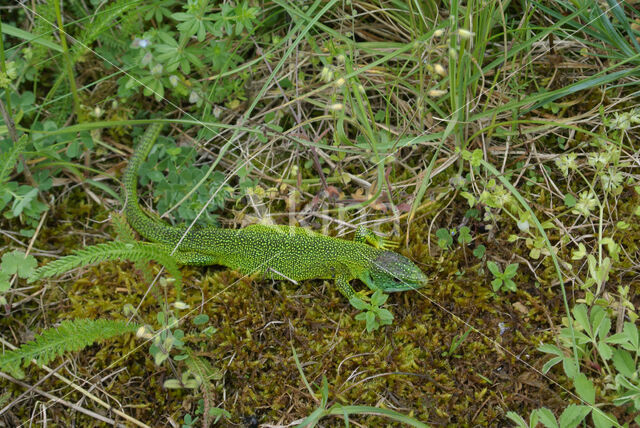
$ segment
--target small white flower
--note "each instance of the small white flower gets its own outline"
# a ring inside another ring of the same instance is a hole
[[[433,36],[437,38],[441,37],[444,33],[444,31],[443,29],[439,29],[435,31],[434,30]]]
[[[189,96],[189,102],[193,104],[197,103],[200,99],[200,97],[198,93],[194,91],[192,91]]]
[[[136,37],[132,43],[131,46],[135,48],[146,48],[150,46],[151,44],[151,42],[149,40],[141,38]]]
[[[150,69],[151,73],[155,75],[159,75],[162,74],[163,70],[163,68],[162,64],[157,64]]]
[[[329,109],[333,111],[338,111],[343,110],[344,106],[344,105],[340,103],[336,103],[329,106]]]
[[[170,84],[174,87],[177,87],[179,80],[177,76],[175,75],[171,75],[170,77],[169,75],[169,80]]]
[[[507,331],[509,330],[509,328],[504,322],[500,322],[498,325],[500,330],[499,334],[502,335]]]

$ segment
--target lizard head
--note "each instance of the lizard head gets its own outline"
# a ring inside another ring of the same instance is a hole
[[[360,278],[373,290],[380,289],[385,292],[395,292],[412,290],[425,286],[427,282],[427,278],[421,270],[409,259],[401,255],[391,251],[384,250],[373,260],[364,278]]]

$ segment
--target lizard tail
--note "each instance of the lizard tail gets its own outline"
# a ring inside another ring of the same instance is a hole
[[[163,123],[154,123],[149,126],[145,132],[134,153],[123,175],[125,204],[124,209],[127,220],[132,227],[145,238],[154,242],[161,242],[167,244],[177,244],[184,230],[180,228],[173,227],[163,222],[151,219],[140,207],[138,203],[137,185],[138,171],[141,165],[146,158],[158,137],[163,127]]]

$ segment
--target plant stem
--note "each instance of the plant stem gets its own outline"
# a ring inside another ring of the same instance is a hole
[[[4,49],[2,33],[2,21],[0,18],[0,71],[6,74],[6,66],[5,62]],[[11,115],[11,110],[12,112],[11,105],[10,94],[8,90],[5,90],[6,101],[8,114]]]
[[[77,117],[80,110],[80,100],[77,91],[75,80],[73,73],[71,57],[69,51],[66,40],[66,32],[64,31],[61,13],[60,4],[59,0],[55,0],[54,4],[58,29],[60,33],[60,39],[63,52],[66,73],[69,81],[70,87],[74,102],[74,111]]]

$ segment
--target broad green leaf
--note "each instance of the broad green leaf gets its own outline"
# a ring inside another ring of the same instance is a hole
[[[504,269],[504,276],[508,278],[513,278],[518,270],[518,263],[512,263]]]
[[[595,428],[609,428],[618,424],[617,420],[614,416],[607,414],[603,413],[599,408],[594,408],[591,415]]]
[[[506,413],[506,417],[512,420],[516,425],[516,427],[521,428],[528,428],[528,426],[523,418],[515,412],[510,411]]]
[[[4,271],[0,270],[0,294],[5,292],[9,290],[10,288],[10,281],[11,275]]]
[[[179,389],[183,387],[181,383],[178,379],[168,379],[163,383],[163,387],[167,389]]]
[[[368,332],[369,332],[373,331],[377,329],[377,325],[375,321],[375,313],[372,311],[367,311],[365,316],[366,324],[366,328]]]
[[[560,428],[553,413],[547,407],[543,407],[539,409],[533,411],[537,413],[540,422],[547,428]]]
[[[608,344],[603,341],[601,341],[597,343],[598,350],[603,359],[607,360],[611,359],[613,351],[613,347],[612,349]]]
[[[381,290],[376,290],[372,296],[371,299],[371,304],[378,307],[384,304],[390,295],[386,294]]]
[[[34,271],[37,264],[36,259],[30,255],[25,258],[25,253],[16,250],[2,256],[2,262],[0,266],[0,269],[7,274],[12,275],[17,273],[20,278],[28,278]]]
[[[349,301],[352,306],[359,310],[366,310],[370,308],[370,305],[365,302],[361,299],[357,297],[352,297]]]
[[[592,382],[582,373],[578,373],[574,379],[574,383],[575,389],[577,393],[583,400],[592,405],[595,403],[595,389]]]
[[[391,323],[394,318],[393,314],[388,310],[386,309],[378,309],[377,312],[378,318],[384,323],[386,323],[391,324]]]
[[[200,314],[193,318],[193,321],[194,325],[201,325],[207,323],[209,320],[209,316],[206,314]]]
[[[485,256],[484,255],[486,251],[486,247],[484,245],[480,244],[473,250],[473,254],[476,258],[480,259]]]
[[[625,322],[623,330],[623,333],[625,333],[629,339],[629,341],[633,348],[636,352],[640,351],[640,330],[634,323],[630,322]]]
[[[563,363],[563,368],[567,376],[573,379],[579,372],[579,369],[574,360],[568,357],[564,357],[562,361]]]
[[[542,368],[542,372],[545,374],[554,366],[558,363],[562,361],[563,361],[563,357],[554,357],[545,363]]]
[[[492,261],[488,261],[487,264],[487,266],[491,273],[496,277],[502,275],[502,273],[496,263]]]
[[[582,405],[577,405],[571,404],[564,410],[560,417],[558,421],[562,428],[575,428],[588,416],[591,411],[591,407]]]
[[[582,304],[578,304],[573,308],[572,312],[577,323],[587,332],[591,333],[589,318],[588,318],[586,305]]]
[[[506,279],[504,282],[504,288],[508,290],[509,291],[515,292],[517,289],[517,284],[511,279]]]
[[[553,354],[560,356],[564,356],[564,354],[561,349],[554,345],[550,344],[542,344],[536,349],[541,352]]]
[[[612,361],[617,371],[621,374],[627,377],[632,378],[636,370],[636,366],[633,358],[629,352],[625,350],[621,349],[615,349],[613,353]]]

